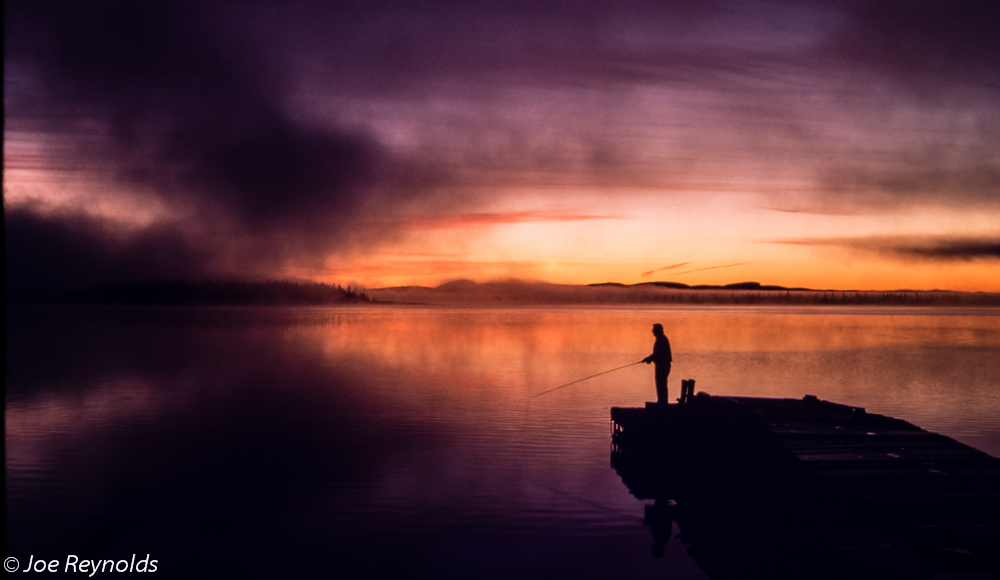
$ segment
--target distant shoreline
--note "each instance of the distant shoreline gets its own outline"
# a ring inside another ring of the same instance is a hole
[[[6,296],[6,304],[69,305],[198,305],[221,306],[256,305],[294,306],[354,304],[416,306],[584,306],[675,305],[679,306],[720,305],[738,306],[969,307],[1000,307],[1000,293],[964,292],[941,290],[820,290],[805,288],[791,288],[747,282],[718,286],[693,286],[672,282],[653,282],[630,285],[615,283],[572,285],[513,281],[478,283],[460,279],[436,287],[408,286],[364,290],[356,287],[291,281],[238,282],[234,281],[177,281],[124,284],[57,293],[37,290]]]
[[[373,303],[372,298],[359,288],[325,284],[282,281],[248,282],[227,281],[159,281],[108,286],[58,293],[34,290],[5,297],[8,304],[97,305],[318,305]]]
[[[756,282],[744,282],[720,286],[692,286],[671,282],[654,282],[631,285],[612,283],[585,285],[563,285],[518,281],[481,283],[461,280],[434,287],[410,286],[367,290],[370,296],[380,302],[438,305],[631,305],[714,305],[851,306],[953,306],[1000,307],[1000,293],[976,293],[939,290],[896,290],[888,291],[856,290],[821,290],[764,285]]]

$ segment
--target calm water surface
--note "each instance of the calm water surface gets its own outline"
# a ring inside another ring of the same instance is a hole
[[[369,308],[20,308],[7,310],[6,426],[7,552],[9,556],[112,558],[150,555],[159,561],[158,577],[210,577],[227,574],[261,577],[447,577],[704,578],[682,543],[672,539],[663,558],[651,557],[652,535],[642,523],[644,504],[630,495],[609,464],[609,407],[638,406],[654,397],[652,368],[641,364],[529,400],[529,396],[573,380],[639,360],[652,349],[651,323],[663,322],[675,353],[670,396],[676,398],[681,378],[695,378],[698,390],[721,394],[800,398],[806,393],[905,419],[999,456],[1000,437],[1000,312],[990,310],[700,309],[465,309]]]

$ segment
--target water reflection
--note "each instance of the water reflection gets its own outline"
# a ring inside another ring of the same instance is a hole
[[[670,391],[677,394],[680,378],[697,377],[699,389],[719,393],[801,397],[805,392],[898,416],[999,454],[1000,320],[982,313],[935,315],[898,311],[870,316],[829,311],[572,309],[468,310],[406,308],[142,309],[24,308],[7,311],[6,421],[8,553],[56,556],[88,550],[97,558],[157,551],[163,575],[219,575],[388,576],[406,573],[450,577],[704,577],[681,543],[668,542],[663,559],[650,558],[650,537],[617,474],[607,466],[608,407],[638,405],[654,397],[652,370],[643,364],[528,401],[530,394],[637,360],[649,353],[649,324],[663,322],[675,353]]]

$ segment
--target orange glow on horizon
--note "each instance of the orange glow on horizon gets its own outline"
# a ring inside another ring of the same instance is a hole
[[[996,237],[996,230],[981,213],[963,222],[960,211],[944,212],[937,208],[882,215],[833,215],[760,209],[753,196],[718,199],[671,198],[669,205],[643,194],[590,200],[590,215],[619,216],[615,219],[562,219],[557,216],[584,216],[583,212],[566,211],[562,208],[526,211],[530,221],[505,218],[516,213],[500,207],[496,217],[460,224],[459,218],[449,222],[450,227],[414,229],[397,241],[358,252],[334,252],[323,269],[289,271],[287,275],[329,282],[346,282],[371,288],[412,285],[433,286],[460,278],[481,282],[510,279],[567,284],[620,283],[631,284],[654,281],[674,281],[689,284],[725,284],[749,281],[792,287],[856,290],[936,289],[1000,292],[996,259],[943,260],[923,259],[834,243],[847,237],[845,231],[862,240],[898,235],[930,238],[959,233]],[[786,241],[815,239],[819,244],[786,243]]]

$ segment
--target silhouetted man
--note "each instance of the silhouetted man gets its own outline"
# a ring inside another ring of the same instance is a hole
[[[656,338],[654,344],[653,353],[643,360],[646,364],[655,363],[655,380],[658,403],[666,404],[668,400],[667,379],[671,369],[672,357],[669,341],[664,333],[663,326],[658,323],[653,325],[652,332]]]

